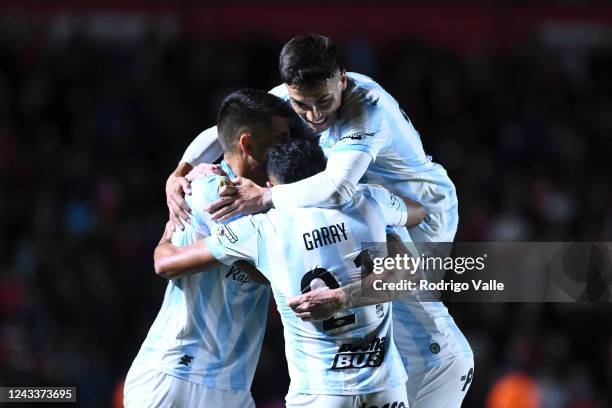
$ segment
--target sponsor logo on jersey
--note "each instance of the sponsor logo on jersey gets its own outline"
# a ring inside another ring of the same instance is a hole
[[[361,132],[351,134],[340,137],[339,141],[349,142],[362,140],[370,137],[374,137],[375,133]]]
[[[369,405],[365,402],[361,404],[359,408],[408,408],[408,406],[402,401],[395,401],[393,402],[389,402],[385,403],[382,405]]]
[[[230,269],[225,276],[226,278],[231,277],[232,280],[238,282],[239,285],[242,286],[253,282],[249,275],[236,266],[232,265]]]
[[[358,368],[356,369],[377,367],[381,365],[385,356],[385,343],[386,337],[376,337],[371,342],[364,344],[342,344],[339,348],[333,362],[331,369],[343,369]]]

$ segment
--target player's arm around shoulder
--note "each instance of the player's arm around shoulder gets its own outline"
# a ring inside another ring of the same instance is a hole
[[[190,245],[178,247],[173,245],[171,241],[173,230],[172,222],[170,220],[166,225],[164,232],[160,241],[154,251],[154,265],[155,273],[168,279],[172,279],[187,275],[196,271],[196,267],[198,272],[212,269],[220,264],[220,263],[208,249],[207,243],[205,239],[200,240]]]
[[[171,279],[183,276],[192,273],[214,268],[220,264],[211,252],[205,239],[201,239],[189,245],[178,247],[172,244],[172,222],[169,222],[159,243],[154,252],[154,260],[155,270],[158,275]],[[210,216],[203,209],[212,201],[218,197],[217,191],[221,181],[224,177],[213,175],[195,179],[192,183],[192,194],[188,200],[193,209],[190,220],[194,231],[198,231],[200,235],[205,236],[210,235],[216,224],[210,220]]]
[[[166,181],[165,190],[168,209],[170,218],[177,230],[184,230],[184,224],[190,222],[190,217],[191,209],[186,201],[185,197],[191,194],[190,182],[193,180],[188,175],[197,169],[200,173],[207,171],[218,174],[222,173],[219,166],[205,163],[214,161],[222,155],[222,150],[217,139],[217,132],[216,125],[200,133],[192,142],[186,150],[177,167],[168,177]]]

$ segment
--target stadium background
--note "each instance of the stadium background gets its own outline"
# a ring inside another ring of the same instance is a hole
[[[165,281],[153,275],[152,252],[167,216],[163,184],[192,137],[213,123],[221,97],[242,86],[269,88],[278,83],[277,56],[283,43],[296,34],[311,31],[329,35],[337,41],[348,69],[372,76],[397,99],[419,129],[427,152],[445,166],[458,189],[461,220],[457,239],[465,241],[612,241],[612,190],[610,185],[612,150],[612,6],[600,1],[507,2],[377,2],[297,3],[275,2],[263,4],[237,0],[203,2],[35,1],[2,1],[0,18],[0,385],[77,385],[80,407],[108,407],[161,304]],[[476,374],[464,407],[532,407],[507,398],[539,399],[541,407],[604,408],[612,405],[612,306],[608,304],[461,304],[448,305],[476,354]],[[259,407],[281,407],[288,381],[284,359],[281,324],[272,310],[253,391]]]

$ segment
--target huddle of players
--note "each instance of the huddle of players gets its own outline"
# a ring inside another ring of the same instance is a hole
[[[194,179],[185,198],[191,212],[183,230],[172,233],[173,223],[169,223],[155,252],[156,272],[170,278],[162,307],[125,380],[125,406],[208,406],[247,407],[254,405],[249,391],[263,340],[269,292],[265,282],[269,280],[283,324],[291,385],[286,399],[287,407],[460,406],[473,374],[473,353],[443,304],[396,300],[392,304],[360,295],[360,255],[366,248],[372,256],[385,256],[380,247],[363,248],[363,242],[385,242],[391,229],[406,242],[448,242],[453,240],[458,221],[455,188],[443,169],[424,154],[418,133],[392,97],[370,78],[340,69],[333,44],[327,37],[309,35],[293,38],[281,51],[280,68],[284,84],[267,93],[253,90],[236,91],[225,99],[219,111],[217,127],[206,130],[190,145],[177,171],[168,181],[185,190],[184,171],[212,157],[221,147],[223,176],[206,176]],[[172,211],[185,204],[169,196]],[[324,311],[326,315],[323,321],[312,321]],[[218,223],[215,219],[233,218],[229,223]],[[319,135],[314,138],[303,124]],[[359,184],[359,180],[384,185]],[[231,191],[234,196],[219,196]]]

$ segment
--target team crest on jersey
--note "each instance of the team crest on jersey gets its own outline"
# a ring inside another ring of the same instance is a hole
[[[237,242],[238,238],[228,225],[224,225],[222,224],[220,225],[219,225],[217,230],[217,234],[220,238],[224,238],[228,240],[229,242],[233,244]]]
[[[370,137],[374,137],[375,133],[361,132],[351,134],[340,137],[339,141],[350,142],[363,140]]]
[[[385,343],[386,337],[377,337],[367,344],[342,344],[339,348],[332,365],[331,369],[370,368],[380,366],[383,362],[385,355]]]

